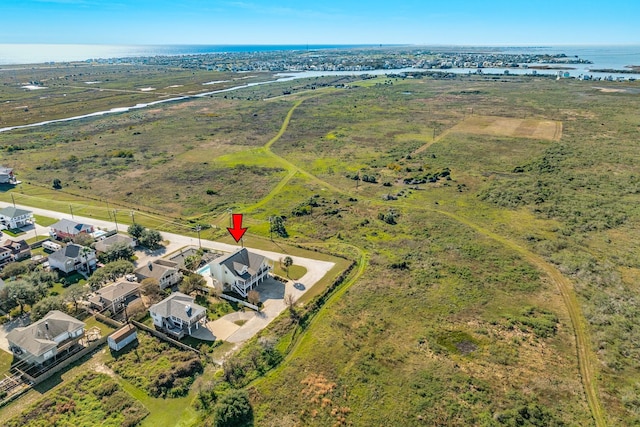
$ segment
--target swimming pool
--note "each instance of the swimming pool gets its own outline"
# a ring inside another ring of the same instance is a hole
[[[210,265],[208,264],[204,266],[197,270],[197,273],[204,276],[205,275],[210,275]]]

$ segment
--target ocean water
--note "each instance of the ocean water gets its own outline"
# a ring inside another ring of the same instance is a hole
[[[50,62],[84,61],[91,59],[100,59],[142,57],[187,55],[238,52],[254,52],[306,50],[363,47],[372,45],[220,45],[105,45],[71,44],[0,44],[0,65],[35,64]]]
[[[216,45],[95,45],[73,44],[0,44],[0,65],[33,64],[49,62],[85,61],[91,59],[125,58],[129,57],[190,55],[235,52],[257,52],[332,49],[380,46],[378,45]],[[562,45],[547,47],[499,47],[433,46],[433,50],[468,52],[473,51],[480,52],[484,51],[514,53],[547,53],[554,54],[563,53],[569,56],[574,56],[592,61],[594,64],[578,64],[572,65],[578,73],[587,73],[589,69],[623,69],[627,66],[634,65],[640,66],[640,45],[612,46],[595,46]]]

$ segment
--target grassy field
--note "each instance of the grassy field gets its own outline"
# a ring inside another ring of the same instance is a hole
[[[133,426],[138,424],[148,413],[147,409],[125,392],[121,388],[116,381],[104,374],[92,373],[86,373],[79,376],[66,387],[56,390],[26,409],[23,413],[16,417],[9,419],[4,425],[8,427],[54,425],[93,426],[97,425],[108,426]]]
[[[639,83],[606,83],[613,90],[602,91],[585,82],[511,76],[460,76],[452,80],[379,78],[336,88],[306,89],[314,80],[295,82],[301,90],[291,96],[278,96],[285,84],[261,86],[234,93],[234,99],[220,95],[120,115],[1,134],[2,161],[15,167],[23,183],[0,198],[38,206],[49,206],[104,218],[115,212],[123,223],[133,207],[150,226],[183,233],[195,222],[215,225],[202,236],[226,241],[227,209],[248,213],[245,245],[323,258],[326,252],[347,257],[305,299],[300,320],[287,312],[241,352],[235,362],[247,375],[232,375],[234,386],[248,385],[257,425],[514,425],[522,422],[523,413],[538,425],[633,425],[640,422],[638,401],[640,312],[635,303],[640,275],[636,243],[640,235],[637,118],[640,97],[620,90]],[[269,216],[282,216],[289,237],[269,236]],[[321,295],[351,262],[359,260],[355,270],[328,295]],[[50,188],[54,178],[62,180],[62,191]],[[72,145],[73,154],[59,155]]]

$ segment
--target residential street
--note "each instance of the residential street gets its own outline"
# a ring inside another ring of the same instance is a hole
[[[293,281],[283,284],[275,280],[268,280],[256,288],[260,293],[264,308],[258,313],[232,313],[220,319],[208,323],[207,328],[216,339],[222,339],[235,343],[244,342],[266,326],[285,309],[284,296],[291,293],[297,300],[325,275],[335,263],[288,255],[293,259],[293,264],[305,267],[308,273],[295,282],[302,285],[295,286]],[[197,245],[197,238],[175,234],[162,232],[164,240],[170,242],[165,248],[151,253],[140,251],[135,252],[138,257],[137,264],[140,265],[175,252],[183,248]],[[203,239],[201,243],[204,248],[231,253],[241,246],[222,243]],[[115,223],[75,215],[73,220],[105,229],[115,229]],[[71,220],[71,216],[48,210],[16,205],[16,207],[32,211],[35,214],[58,219],[66,218]],[[262,255],[276,262],[287,254],[248,248],[251,251]],[[30,230],[22,237],[26,239],[35,236],[36,231],[38,236],[49,236],[49,228],[36,225],[35,231]],[[232,322],[239,320],[247,321],[241,327]],[[0,208],[13,205],[9,203],[0,202]],[[2,330],[0,335],[6,335],[7,331]],[[5,235],[2,240],[10,237]],[[123,225],[119,224],[122,230]]]

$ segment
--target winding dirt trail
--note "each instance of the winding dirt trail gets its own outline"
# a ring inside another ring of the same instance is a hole
[[[523,256],[529,262],[549,277],[560,293],[570,318],[574,333],[576,345],[577,362],[588,405],[591,411],[596,427],[603,427],[607,425],[606,418],[598,393],[595,368],[596,358],[591,350],[589,332],[571,281],[562,275],[555,267],[533,252],[502,236],[486,229],[468,219],[449,212],[423,207],[422,209],[448,217],[473,229],[477,232],[498,242]],[[339,189],[315,176],[271,151],[271,147],[286,131],[295,110],[306,98],[296,102],[287,115],[283,124],[277,135],[264,146],[265,151],[275,159],[287,165],[289,173],[267,196],[252,207],[254,209],[267,203],[276,193],[280,191],[295,174],[299,173],[326,187],[340,194],[351,195],[349,191]],[[367,264],[366,255],[361,249],[357,248],[360,254],[357,273],[343,289],[347,289],[363,274]],[[449,134],[451,129],[447,129],[430,142],[415,150],[414,154],[420,153]],[[320,312],[313,319],[311,325],[327,311],[323,309],[342,294],[342,290],[332,296]],[[291,358],[304,338],[300,338],[285,359],[285,362]]]

